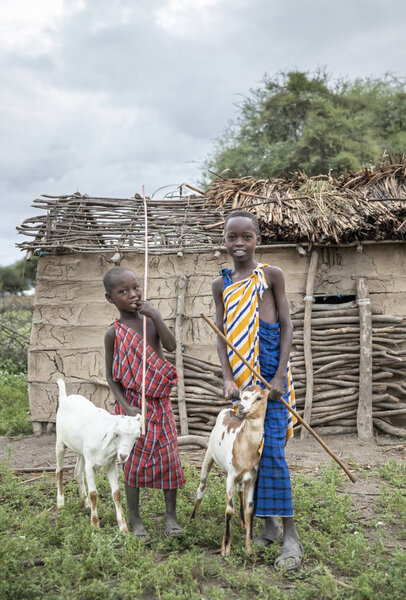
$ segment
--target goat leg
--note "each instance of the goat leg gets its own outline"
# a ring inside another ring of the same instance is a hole
[[[121,502],[121,496],[118,483],[118,473],[116,464],[114,462],[107,472],[107,476],[110,484],[113,500],[115,505],[117,521],[119,529],[124,536],[128,533],[128,529],[126,521]]]
[[[57,464],[56,469],[57,493],[57,509],[61,508],[64,504],[63,479],[63,467],[65,450],[66,448],[63,442],[56,441],[56,460]]]
[[[246,534],[246,551],[247,555],[252,554],[252,546],[251,542],[253,537],[253,517],[254,501],[253,503],[255,485],[256,477],[254,480],[250,481],[245,484],[245,512]]]
[[[85,484],[84,470],[85,466],[85,462],[83,456],[79,455],[76,462],[75,471],[75,477],[78,484],[79,494],[84,509],[89,509],[90,507],[89,501],[87,495]]]
[[[86,462],[85,465],[86,476],[89,494],[90,505],[91,511],[91,523],[95,528],[99,528],[100,524],[97,512],[97,492],[95,478],[95,474],[94,470],[93,465]]]
[[[241,531],[245,531],[246,527],[245,517],[244,512],[244,495],[242,489],[238,489],[239,503],[239,507],[240,527]]]
[[[232,536],[231,535],[231,521],[234,514],[234,501],[233,499],[234,495],[235,479],[234,474],[229,473],[227,477],[226,491],[226,495],[227,501],[225,515],[225,526],[226,524],[225,532],[222,543],[221,554],[223,556],[227,556],[231,549]]]
[[[200,504],[206,488],[207,477],[214,462],[214,459],[212,455],[210,450],[208,449],[205,454],[205,455],[201,469],[200,480],[200,484],[197,490],[196,495],[196,501],[193,512],[189,520],[196,520],[197,515]]]

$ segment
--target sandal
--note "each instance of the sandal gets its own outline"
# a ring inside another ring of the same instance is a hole
[[[149,535],[147,531],[141,531],[137,532],[134,532],[135,537],[146,546],[150,545],[152,543],[152,539],[150,535]]]
[[[174,526],[170,526],[165,529],[165,536],[167,537],[174,538],[178,538],[182,536],[184,532],[184,531],[180,526],[176,527]]]
[[[288,571],[294,571],[300,566],[302,562],[302,558],[304,551],[303,547],[301,543],[299,543],[300,547],[300,553],[297,551],[289,551],[282,554],[276,558],[274,565],[275,569],[283,570]]]

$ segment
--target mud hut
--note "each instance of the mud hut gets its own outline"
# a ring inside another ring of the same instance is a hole
[[[199,314],[214,315],[210,284],[221,268],[231,264],[222,244],[222,227],[226,214],[241,207],[258,215],[262,238],[257,257],[262,262],[282,267],[295,330],[291,359],[296,383],[298,409],[321,434],[355,432],[362,437],[371,437],[373,425],[386,432],[402,432],[397,422],[406,414],[406,181],[406,161],[341,176],[308,178],[300,172],[289,179],[256,180],[252,178],[220,180],[204,193],[184,185],[160,198],[148,198],[149,246],[149,298],[176,333],[178,347],[176,355],[169,355],[181,374],[173,400],[182,433],[204,434],[211,430],[217,412],[224,406],[214,335]],[[53,426],[56,403],[56,378],[61,372],[67,381],[68,389],[88,396],[95,404],[111,409],[113,399],[105,382],[103,338],[106,329],[116,316],[113,307],[105,301],[101,278],[114,263],[129,267],[142,276],[144,265],[144,228],[142,198],[99,198],[78,194],[62,196],[42,196],[32,204],[41,213],[24,221],[18,229],[26,238],[18,247],[39,257],[28,372],[31,415],[37,433]]]

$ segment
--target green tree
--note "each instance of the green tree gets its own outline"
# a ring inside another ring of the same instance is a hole
[[[295,71],[264,78],[262,85],[250,93],[239,106],[237,117],[218,139],[214,153],[204,162],[205,184],[216,178],[214,174],[205,175],[211,171],[226,178],[252,175],[259,178],[279,177],[299,169],[311,176],[330,172],[337,173],[341,170],[353,170],[378,163],[385,151],[396,157],[406,152],[406,93],[405,82],[397,78],[342,80],[332,84],[326,72],[319,72],[313,75]]]
[[[0,294],[3,295],[7,293],[20,293],[30,288],[35,283],[36,271],[38,259],[33,257],[29,262],[24,259],[17,261],[11,265],[5,266],[0,266]]]

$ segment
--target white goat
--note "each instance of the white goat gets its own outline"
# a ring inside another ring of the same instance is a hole
[[[79,487],[79,493],[85,507],[88,508],[90,499],[91,521],[94,527],[100,527],[97,511],[97,494],[95,478],[95,469],[101,467],[106,470],[116,510],[117,520],[120,531],[124,534],[129,533],[121,503],[121,497],[118,485],[118,473],[116,461],[125,462],[141,432],[141,416],[132,417],[120,415],[111,415],[105,410],[97,407],[82,395],[67,395],[64,380],[58,378],[59,399],[56,417],[56,448],[57,508],[64,506],[63,479],[63,461],[66,447],[78,454],[75,474]],[[86,476],[89,495],[88,501],[84,479],[84,472]]]
[[[191,519],[196,519],[198,509],[204,493],[208,474],[214,462],[227,472],[226,491],[227,504],[225,513],[226,519],[226,528],[222,543],[221,553],[225,557],[231,550],[231,520],[234,514],[234,492],[236,485],[239,492],[240,500],[240,523],[246,530],[246,548],[247,554],[251,554],[253,499],[261,452],[265,414],[267,405],[268,391],[256,385],[247,387],[241,394],[237,415],[232,409],[225,409],[220,412],[210,436],[208,446],[201,469],[200,484],[196,494],[196,502]]]

